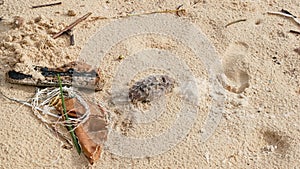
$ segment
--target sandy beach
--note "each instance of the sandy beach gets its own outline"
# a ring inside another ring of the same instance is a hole
[[[91,166],[84,155],[78,155],[75,148],[65,149],[63,141],[55,136],[33,113],[30,107],[11,101],[1,96],[0,127],[0,168],[162,168],[265,168],[296,169],[300,168],[300,51],[300,2],[295,0],[282,1],[268,0],[227,0],[223,1],[209,0],[195,0],[183,1],[175,0],[157,1],[135,0],[99,1],[66,1],[0,0],[0,91],[8,97],[28,101],[36,93],[36,87],[9,83],[5,79],[5,73],[11,69],[27,72],[35,65],[51,67],[58,67],[73,61],[81,61],[102,69],[104,85],[103,90],[90,94],[91,100],[102,104],[112,117],[109,139],[104,145],[100,160]],[[142,103],[135,105],[128,100],[128,90],[134,83],[149,76],[162,74],[172,77],[176,83],[173,91],[149,103]],[[72,29],[75,44],[70,46],[70,37],[65,34],[53,39],[54,35],[76,20],[89,12],[93,14]],[[36,8],[31,7],[54,2],[63,2],[58,5]],[[273,12],[281,12],[285,17]]]

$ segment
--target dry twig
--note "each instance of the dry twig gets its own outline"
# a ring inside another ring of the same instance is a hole
[[[295,18],[298,17],[292,14],[288,11],[284,9],[282,9],[281,12],[292,16]]]
[[[225,25],[225,29],[226,28],[231,25],[234,24],[248,20],[246,19],[240,19],[229,23]]]
[[[288,32],[300,35],[300,31],[291,30]]]
[[[186,14],[186,10],[184,9],[183,9],[167,10],[169,9],[165,10],[159,11],[148,12],[135,14],[124,15],[111,17],[105,17],[101,16],[91,17],[92,19],[91,21],[99,20],[110,19],[129,18],[127,17],[137,16],[148,15],[162,13],[174,13],[178,16],[180,16],[180,14]]]
[[[53,3],[40,5],[32,6],[32,8],[38,8],[51,6],[60,5],[63,3],[61,2],[57,2]]]
[[[270,11],[266,13],[276,15],[284,16],[290,18],[292,18],[296,23],[300,25],[300,19],[296,16],[292,14],[286,10],[283,9],[279,12],[272,12]]]
[[[88,18],[92,13],[90,12],[88,13],[75,21],[65,28],[56,34],[54,35],[53,36],[54,39],[58,38],[60,36],[68,31],[69,31],[81,22]]]

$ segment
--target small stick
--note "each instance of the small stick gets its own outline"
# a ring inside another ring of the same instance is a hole
[[[297,16],[293,15],[293,14],[286,10],[282,9],[281,12],[292,16],[295,18],[297,18]]]
[[[139,14],[140,15],[146,15],[160,13],[174,13],[183,12],[183,13],[187,11],[184,9],[180,9],[170,10],[166,9],[168,10],[158,11],[151,12]]]
[[[240,19],[229,23],[225,25],[225,29],[226,28],[231,25],[236,23],[246,21],[248,19]]]
[[[292,30],[289,31],[290,33],[299,34],[300,36],[300,32],[298,31]]]
[[[92,13],[90,12],[88,13],[75,21],[65,28],[56,34],[54,35],[53,36],[54,39],[58,38],[60,36],[73,28],[81,22],[88,18]]]
[[[273,15],[279,15],[291,18],[294,18],[294,16],[286,13],[280,12],[275,12],[269,11],[266,13]]]
[[[271,11],[267,12],[268,14],[279,15],[284,16],[290,18],[292,18],[296,23],[300,25],[300,21],[299,18],[296,17],[296,16],[285,10],[281,10],[281,12],[269,12]]]
[[[32,8],[38,8],[51,6],[60,5],[63,3],[61,2],[57,2],[53,3],[40,5],[32,6]]]
[[[136,14],[131,14],[123,16],[118,16],[107,18],[99,18],[102,19],[114,19],[123,18],[127,18],[132,16],[136,16],[149,15],[153,14],[168,13],[176,13],[174,14],[181,13],[186,13],[186,10],[184,9],[179,9],[171,10],[167,9],[167,10],[158,11],[148,12]]]
[[[132,14],[119,16],[107,17],[100,16],[94,17],[93,16],[91,21],[99,20],[110,19],[129,18],[127,17],[138,16],[147,15],[163,13],[173,13],[178,14],[176,13],[180,14],[179,13],[185,14],[187,12],[185,11],[187,10],[183,9],[167,10],[169,9],[165,10],[159,11],[148,12],[142,13]]]

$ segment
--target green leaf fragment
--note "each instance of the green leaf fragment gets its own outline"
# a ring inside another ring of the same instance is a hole
[[[57,74],[60,89],[61,99],[62,103],[63,111],[64,116],[67,123],[69,122],[69,118],[66,110],[66,107],[64,99],[62,85],[59,73],[58,76]],[[78,142],[78,140],[75,134],[72,126],[67,124],[67,126],[66,126],[68,131],[70,132],[74,146],[75,146],[78,153],[79,154],[81,154],[81,148]]]

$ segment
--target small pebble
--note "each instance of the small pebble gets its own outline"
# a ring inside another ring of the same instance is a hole
[[[261,18],[260,20],[259,18],[257,21],[256,19],[255,25],[260,25],[262,22]]]
[[[6,43],[7,42],[12,42],[13,41],[13,37],[9,35],[5,38]]]
[[[74,10],[68,10],[67,15],[70,16],[76,16],[76,14]]]
[[[51,28],[47,30],[47,33],[51,34],[55,34],[55,33],[59,32],[59,30],[54,28]]]
[[[126,57],[124,55],[119,55],[118,60],[122,60]]]
[[[13,23],[12,23],[15,28],[19,28],[24,25],[24,18],[19,16],[15,16],[14,19]]]
[[[39,16],[35,18],[34,21],[36,23],[40,22],[42,20],[42,16]]]
[[[300,55],[300,47],[295,49],[293,50]]]

